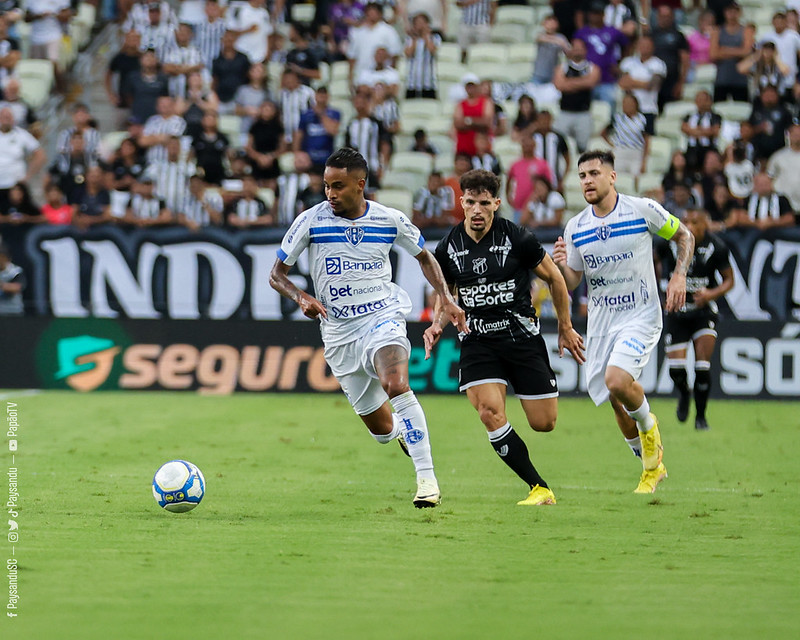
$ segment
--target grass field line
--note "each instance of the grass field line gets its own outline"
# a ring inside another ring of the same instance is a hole
[[[0,401],[3,401],[16,398],[34,396],[43,392],[38,389],[21,389],[5,393],[0,393]]]

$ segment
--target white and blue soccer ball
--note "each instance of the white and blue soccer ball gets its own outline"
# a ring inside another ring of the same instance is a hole
[[[155,473],[152,484],[153,494],[156,501],[162,508],[172,512],[186,512],[195,508],[202,500],[205,490],[205,481],[202,473],[196,465],[184,460],[172,460],[161,466]]]

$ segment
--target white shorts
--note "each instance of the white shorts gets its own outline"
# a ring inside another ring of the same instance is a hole
[[[357,340],[337,346],[325,347],[324,357],[341,386],[352,407],[358,415],[367,415],[379,409],[388,399],[375,371],[374,358],[378,350],[388,345],[400,345],[410,356],[411,348],[407,335],[405,319],[400,315],[380,320]]]
[[[617,333],[594,337],[589,337],[587,345],[587,360],[584,366],[587,378],[587,389],[591,398],[598,406],[609,399],[609,393],[605,381],[605,371],[608,366],[615,366],[629,373],[635,380],[639,378],[651,355],[658,343],[661,335],[661,327],[623,326]]]

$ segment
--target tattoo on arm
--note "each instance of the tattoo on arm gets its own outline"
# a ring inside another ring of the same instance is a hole
[[[678,250],[674,272],[685,276],[688,272],[694,252],[694,239],[692,233],[681,224],[679,231],[676,235],[675,240]]]

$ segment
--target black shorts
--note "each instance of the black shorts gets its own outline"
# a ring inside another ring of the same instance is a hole
[[[550,365],[548,353],[544,340],[540,334],[521,341],[478,339],[467,340],[461,347],[459,367],[459,390],[464,391],[470,387],[486,383],[500,383],[512,386],[516,395],[523,399],[541,399],[559,396],[555,373]]]
[[[710,335],[717,336],[716,327],[716,315],[707,314],[694,316],[685,316],[678,314],[668,314],[665,319],[664,338],[666,350],[684,348],[691,342],[702,335]]]

